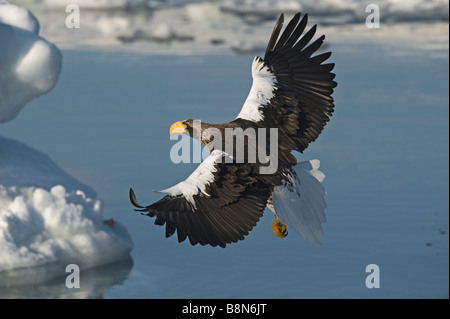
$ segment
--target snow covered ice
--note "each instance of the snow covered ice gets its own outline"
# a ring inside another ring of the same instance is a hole
[[[125,227],[118,222],[111,219],[103,221],[101,200],[97,198],[95,191],[66,173],[46,155],[14,140],[0,137],[0,287],[43,282],[61,274],[66,264],[75,263],[83,270],[127,259],[133,246],[132,241]],[[24,269],[19,276],[15,275],[12,281],[9,270]],[[36,268],[39,275],[28,268],[49,265],[45,268]]]
[[[274,14],[278,15],[280,11],[291,12],[296,12],[301,11],[310,13],[312,15],[324,15],[328,16],[335,15],[351,15],[357,20],[365,20],[367,14],[365,10],[368,3],[357,0],[303,0],[299,1],[293,0],[224,0],[221,6],[224,10],[240,14],[262,15],[267,14]],[[429,1],[419,0],[380,0],[375,3],[384,14],[384,20],[400,21],[405,20],[421,20],[425,19],[430,20],[443,20],[448,19],[449,10],[447,0],[433,0]]]
[[[55,262],[64,264],[75,263],[85,269],[121,260],[127,257],[132,247],[132,242],[124,226],[118,222],[110,220],[104,221],[102,217],[102,203],[91,188],[81,183],[63,171],[47,156],[17,141],[0,137],[0,271],[37,266]]]
[[[277,19],[280,13],[284,12],[287,20],[296,12],[308,13],[311,23],[318,23],[328,39],[340,39],[346,31],[364,34],[362,28],[369,13],[366,12],[367,3],[356,0],[218,0],[211,1],[193,0],[109,0],[76,2],[81,10],[81,27],[75,32],[61,26],[61,13],[67,3],[55,0],[38,1],[34,0],[21,1],[28,7],[33,9],[47,35],[62,49],[86,48],[124,50],[131,52],[158,55],[173,54],[177,55],[220,54],[233,51],[242,54],[259,54],[267,41],[273,26],[273,21]],[[409,1],[395,0],[381,0],[376,2],[379,8],[383,27],[378,30],[378,35],[387,36],[395,36],[400,39],[415,39],[421,48],[429,41],[427,36],[415,34],[416,30],[410,22],[439,22],[443,24],[448,21],[449,13],[448,0],[413,0]],[[446,32],[440,24],[433,27],[433,34]],[[392,24],[400,23],[400,28],[391,28]]]
[[[16,117],[22,108],[33,98],[46,93],[54,87],[61,71],[62,55],[56,46],[38,35],[39,31],[39,24],[36,18],[27,9],[5,2],[0,2],[0,117],[0,123],[9,121]]]
[[[91,187],[85,185],[66,173],[46,155],[17,141],[0,136],[0,287],[39,283],[60,275],[67,264],[75,263],[82,269],[88,269],[127,259],[133,246],[132,241],[125,227],[112,219],[104,220],[102,214],[102,202]],[[39,22],[29,10],[7,2],[0,2],[0,123],[13,120],[30,100],[51,90],[58,80],[61,70],[62,54],[56,46],[38,35],[39,31]]]
[[[111,219],[103,220],[102,211],[102,203],[92,188],[81,183],[58,167],[49,157],[17,141],[0,137],[0,287],[43,282],[60,275],[66,264],[75,263],[83,270],[127,259],[133,246],[132,241],[125,227],[120,223]],[[9,271],[14,270],[13,274],[17,274],[17,269],[24,269],[18,275],[14,275],[12,280]],[[37,267],[34,272],[30,267]]]

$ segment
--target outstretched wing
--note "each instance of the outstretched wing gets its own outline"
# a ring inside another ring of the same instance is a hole
[[[219,151],[213,151],[209,157],[197,167],[195,171],[185,180],[172,187],[162,191],[169,194],[157,202],[145,207],[138,204],[133,190],[130,188],[130,199],[133,205],[146,215],[152,217],[156,217],[155,225],[166,225],[166,237],[170,237],[177,231],[178,242],[183,242],[187,237],[192,245],[199,244],[223,247],[227,244],[241,240],[251,231],[261,217],[273,187],[260,182],[252,176],[252,172],[255,168],[248,164],[225,163],[226,153]]]
[[[337,83],[333,80],[335,76],[332,72],[334,64],[322,64],[330,57],[331,52],[324,53],[311,57],[321,46],[325,37],[321,36],[309,45],[316,31],[316,24],[304,34],[308,18],[307,14],[300,20],[301,14],[297,13],[286,27],[283,33],[279,36],[283,25],[284,17],[282,13],[276,24],[266,50],[264,60],[259,57],[255,57],[252,66],[253,83],[249,94],[237,118],[243,119],[263,124],[266,127],[276,127],[283,136],[281,147],[290,151],[295,150],[301,152],[306,149],[308,145],[318,137],[332,114],[334,106],[332,94]]]

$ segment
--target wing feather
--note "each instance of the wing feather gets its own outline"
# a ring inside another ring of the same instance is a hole
[[[335,74],[331,72],[334,67],[334,63],[323,63],[332,56],[330,51],[313,56],[321,47],[325,39],[323,35],[311,42],[317,31],[317,25],[312,26],[309,30],[305,32],[309,16],[305,14],[301,20],[301,14],[297,13],[292,19],[281,34],[283,16],[278,20],[268,44],[264,58],[255,57],[252,67],[253,84],[249,94],[237,118],[262,124],[265,127],[275,127],[279,129],[279,138],[284,140],[284,147],[287,152],[294,150],[302,152],[319,136],[334,110],[334,100],[332,95],[337,84],[334,80]]]
[[[291,35],[289,39],[285,44],[284,46],[279,48],[281,50],[285,50],[285,49],[293,46],[297,41],[305,29],[308,21],[308,14],[305,14],[304,16],[294,31]],[[267,56],[267,52],[266,55],[264,56]],[[300,12],[299,15],[301,15]]]
[[[280,49],[290,38],[297,25],[301,15],[300,13],[297,13],[291,20],[286,27],[281,37],[278,41],[274,50]],[[269,46],[269,44],[267,47],[266,54],[272,50],[273,50],[273,45]],[[279,30],[278,31],[278,35],[281,30],[281,26]],[[271,41],[276,41],[276,39],[271,39]]]
[[[272,50],[278,38],[280,32],[282,28],[284,21],[284,16],[285,15],[281,14],[275,26],[270,38],[267,46],[266,53]]]
[[[268,199],[274,187],[261,182],[250,175],[254,168],[249,164],[223,163],[216,158],[214,164],[205,160],[183,184],[180,183],[166,190],[169,194],[157,202],[145,207],[140,205],[137,201],[134,191],[130,188],[130,200],[133,205],[150,217],[156,217],[155,224],[166,227],[165,232],[166,237],[170,237],[177,231],[178,241],[182,243],[187,237],[192,245],[198,244],[224,247],[228,244],[244,239],[256,224],[261,217]],[[212,179],[202,185],[195,185],[195,177],[199,171],[204,171],[206,166],[210,170]],[[210,156],[214,157],[220,151],[214,151]],[[198,187],[194,195],[194,187]],[[204,196],[205,191],[210,196]]]

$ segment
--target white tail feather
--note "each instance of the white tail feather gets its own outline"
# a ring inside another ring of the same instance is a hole
[[[273,204],[276,214],[280,221],[296,231],[301,237],[314,246],[321,243],[320,235],[323,233],[321,224],[326,222],[325,209],[327,206],[324,198],[326,194],[324,187],[321,183],[326,176],[319,170],[320,164],[318,159],[299,163],[292,168],[289,178],[292,183],[292,188],[286,183],[275,188],[272,197]]]

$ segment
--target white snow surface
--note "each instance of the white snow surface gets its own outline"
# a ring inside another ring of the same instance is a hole
[[[56,46],[38,35],[39,29],[39,23],[35,16],[28,10],[19,6],[3,1],[0,5],[0,116],[0,123],[12,120],[17,116],[22,108],[33,98],[46,93],[54,87],[61,71],[62,55]]]
[[[66,173],[46,155],[19,142],[0,136],[0,286],[22,285],[43,282],[61,274],[66,265],[74,263],[82,269],[86,269],[104,265],[127,259],[133,246],[132,240],[124,226],[112,219],[102,220],[102,204],[93,189]],[[39,29],[39,22],[29,10],[2,0],[0,6],[0,122],[12,120],[31,99],[51,90],[57,82],[61,69],[62,54],[57,47],[38,35]]]
[[[240,14],[249,14],[256,15],[271,14],[283,12],[307,12],[314,15],[349,15],[353,16],[355,20],[365,20],[368,14],[365,10],[367,6],[370,2],[366,2],[358,0],[224,0],[221,6],[224,10]],[[381,18],[385,20],[399,21],[408,20],[448,20],[449,12],[449,4],[447,0],[432,0],[428,1],[424,0],[380,0],[373,3],[380,9]]]
[[[285,12],[285,23],[289,21],[296,12],[309,13],[309,25],[319,24],[319,35],[326,34],[328,44],[337,43],[349,39],[371,41],[388,40],[395,44],[402,43],[405,47],[401,54],[410,51],[411,46],[425,50],[432,46],[448,49],[448,33],[449,5],[447,0],[412,0],[408,1],[390,0],[381,0],[376,2],[379,8],[381,28],[374,30],[366,27],[366,19],[372,12],[366,12],[368,3],[357,0],[185,0],[145,0],[141,1],[113,0],[104,0],[91,3],[88,9],[86,1],[78,2],[81,16],[81,27],[75,30],[61,27],[64,8],[70,0],[18,0],[17,2],[30,9],[38,17],[46,37],[63,49],[91,48],[109,50],[111,49],[150,55],[184,55],[236,53],[253,55],[263,53],[275,23],[281,12]]]
[[[144,0],[79,0],[75,1],[61,0],[39,0],[35,1],[50,7],[60,8],[62,7],[66,8],[67,4],[72,3],[77,4],[80,8],[87,9],[103,9],[107,8],[112,9],[122,8],[126,9],[127,8],[131,8],[145,5],[146,1]]]
[[[82,269],[100,266],[128,258],[133,245],[132,241],[124,226],[113,220],[104,221],[102,217],[102,203],[91,188],[81,183],[63,171],[47,156],[17,141],[0,137],[0,276],[3,271],[47,265],[75,263]]]
[[[37,19],[29,10],[25,8],[11,3],[7,1],[0,0],[0,22],[23,29],[30,31],[36,34],[39,34],[40,25]]]
[[[367,15],[365,11],[366,6],[372,2],[366,2],[358,0],[208,0],[114,0],[79,0],[75,2],[80,8],[89,9],[122,9],[141,8],[146,7],[151,8],[162,9],[177,6],[195,4],[214,3],[218,4],[223,11],[242,15],[265,16],[282,12],[292,13],[301,11],[314,14],[329,15],[345,15],[350,14],[356,17],[365,18]],[[431,20],[448,19],[449,7],[448,0],[379,0],[373,3],[379,6],[381,13],[387,15],[384,17],[394,20],[429,19]],[[29,4],[37,4],[48,7],[57,8],[63,7],[72,2],[67,0],[19,0],[18,3]]]

